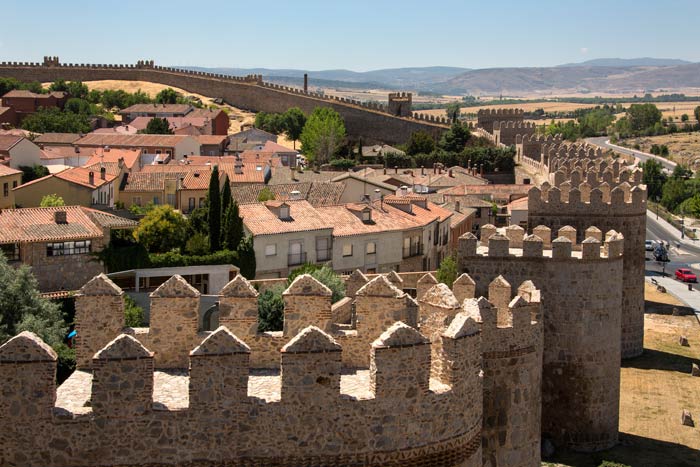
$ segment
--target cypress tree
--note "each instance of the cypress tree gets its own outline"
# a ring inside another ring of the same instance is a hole
[[[253,239],[252,235],[244,238],[238,246],[238,253],[240,273],[247,279],[251,280],[255,278],[256,264],[255,252],[253,246]]]
[[[224,178],[225,182],[221,192],[221,213],[223,216],[226,211],[232,200],[232,197],[230,183],[227,174],[224,174]]]
[[[218,166],[214,164],[212,171],[210,180],[208,198],[209,196],[209,227],[210,249],[213,253],[221,249],[220,235],[221,231],[221,199],[219,187],[219,175]]]
[[[223,248],[230,250],[236,250],[241,241],[244,237],[243,225],[243,221],[239,213],[239,208],[236,201],[232,200],[223,216],[221,241]]]

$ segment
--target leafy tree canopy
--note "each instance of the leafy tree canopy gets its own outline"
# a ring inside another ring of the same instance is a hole
[[[341,144],[346,135],[344,123],[339,114],[331,108],[327,107],[317,107],[308,118],[300,137],[302,144],[302,152],[313,157],[317,165],[321,165],[329,161],[333,156]]]
[[[153,207],[142,219],[134,232],[134,236],[137,241],[145,246],[149,252],[163,253],[175,249],[181,248],[185,242],[185,238],[187,229],[187,221],[181,214],[168,205],[162,205]]]
[[[40,202],[40,207],[56,207],[65,206],[65,203],[62,197],[54,193],[55,194],[50,194],[43,196]]]
[[[170,127],[169,121],[165,118],[153,117],[148,123],[145,129],[140,132],[147,134],[157,134],[170,135],[174,134]]]

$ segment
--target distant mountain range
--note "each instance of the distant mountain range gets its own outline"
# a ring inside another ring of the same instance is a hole
[[[622,93],[638,93],[650,90],[662,90],[670,92],[686,88],[700,88],[700,64],[678,59],[648,58],[629,59],[611,58],[594,59],[578,63],[570,63],[552,67],[472,69],[440,66],[399,68],[357,72],[345,69],[313,71],[294,69],[239,68],[217,68],[185,67],[194,70],[234,75],[262,74],[265,80],[287,85],[301,86],[304,73],[308,73],[311,86],[340,89],[394,89],[445,94],[497,95],[519,96],[536,94],[617,92]]]

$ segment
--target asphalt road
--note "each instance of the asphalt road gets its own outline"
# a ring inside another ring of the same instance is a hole
[[[645,161],[649,159],[653,159],[661,163],[664,169],[671,171],[675,168],[676,164],[661,157],[658,157],[647,153],[610,144],[608,141],[610,137],[596,137],[592,138],[587,138],[585,142],[604,148],[611,149],[624,154],[631,155],[642,161]]]
[[[665,264],[665,269],[662,264],[654,260],[652,252],[646,252],[647,261],[645,267],[647,271],[664,272],[672,276],[678,267],[690,267],[696,275],[700,278],[700,267],[695,267],[700,265],[700,244],[694,245],[682,244],[680,248],[676,247],[674,241],[677,237],[669,235],[667,231],[655,221],[655,215],[647,216],[646,235],[647,240],[670,242],[671,246],[668,256],[670,261]]]

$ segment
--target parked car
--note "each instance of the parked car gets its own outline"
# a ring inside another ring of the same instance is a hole
[[[645,250],[648,251],[653,251],[655,247],[655,244],[656,242],[652,240],[646,240],[645,243]]]
[[[695,274],[691,270],[687,268],[680,268],[675,271],[675,275],[676,279],[685,282],[697,282],[697,278]]]

